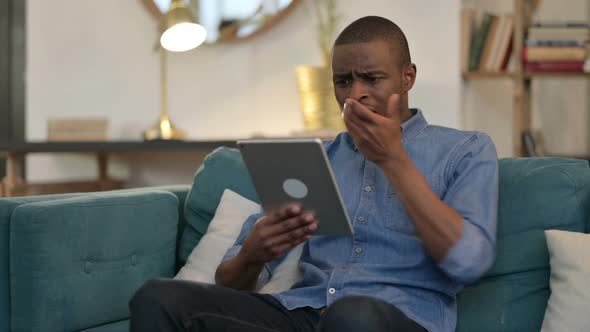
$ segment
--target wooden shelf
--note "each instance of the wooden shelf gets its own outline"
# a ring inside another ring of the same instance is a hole
[[[463,78],[467,80],[476,79],[501,79],[506,78],[511,79],[515,78],[513,73],[505,72],[482,72],[474,71],[472,72],[465,72],[462,74]]]

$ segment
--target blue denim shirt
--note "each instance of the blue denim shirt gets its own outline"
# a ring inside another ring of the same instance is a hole
[[[491,266],[495,258],[498,191],[498,171],[496,150],[490,138],[483,133],[462,131],[429,125],[420,110],[413,109],[414,116],[403,124],[403,146],[434,192],[443,202],[452,207],[463,217],[463,231],[460,238],[438,264],[425,249],[412,221],[393,187],[380,168],[366,158],[354,145],[352,138],[344,132],[331,141],[324,144],[354,229],[353,237],[335,237],[313,236],[304,246],[299,265],[304,278],[289,290],[273,295],[288,309],[310,306],[316,308],[324,307],[345,296],[356,295],[369,295],[393,304],[408,316],[430,331],[455,331],[457,313],[456,296],[463,286],[476,280]],[[245,223],[235,245],[229,249],[224,260],[234,257],[254,224],[262,215],[252,215]],[[281,262],[281,258],[267,264],[259,279],[259,286],[270,279],[273,269]]]

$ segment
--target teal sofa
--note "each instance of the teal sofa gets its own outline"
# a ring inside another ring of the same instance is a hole
[[[205,232],[225,188],[229,188],[252,200],[257,198],[238,151],[233,149],[220,148],[208,156],[196,174],[193,185],[149,188],[108,192],[0,199],[0,331],[66,331],[119,332],[128,331],[128,299],[146,280],[156,277],[172,277],[184,262],[194,246]],[[549,295],[549,259],[543,231],[547,228],[589,233],[590,229],[590,170],[586,161],[554,158],[500,159],[500,196],[497,261],[481,280],[465,288],[458,297],[459,313],[457,331],[539,331]]]

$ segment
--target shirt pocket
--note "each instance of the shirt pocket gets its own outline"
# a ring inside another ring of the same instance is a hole
[[[401,201],[394,187],[389,183],[386,200],[386,210],[384,223],[386,228],[397,232],[409,234],[414,234],[416,231],[415,226],[408,213],[404,205]]]

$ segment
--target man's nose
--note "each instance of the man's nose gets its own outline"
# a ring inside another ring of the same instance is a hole
[[[365,98],[368,97],[368,93],[366,85],[361,81],[359,80],[353,80],[351,88],[349,97],[354,99],[358,101],[360,101]]]

